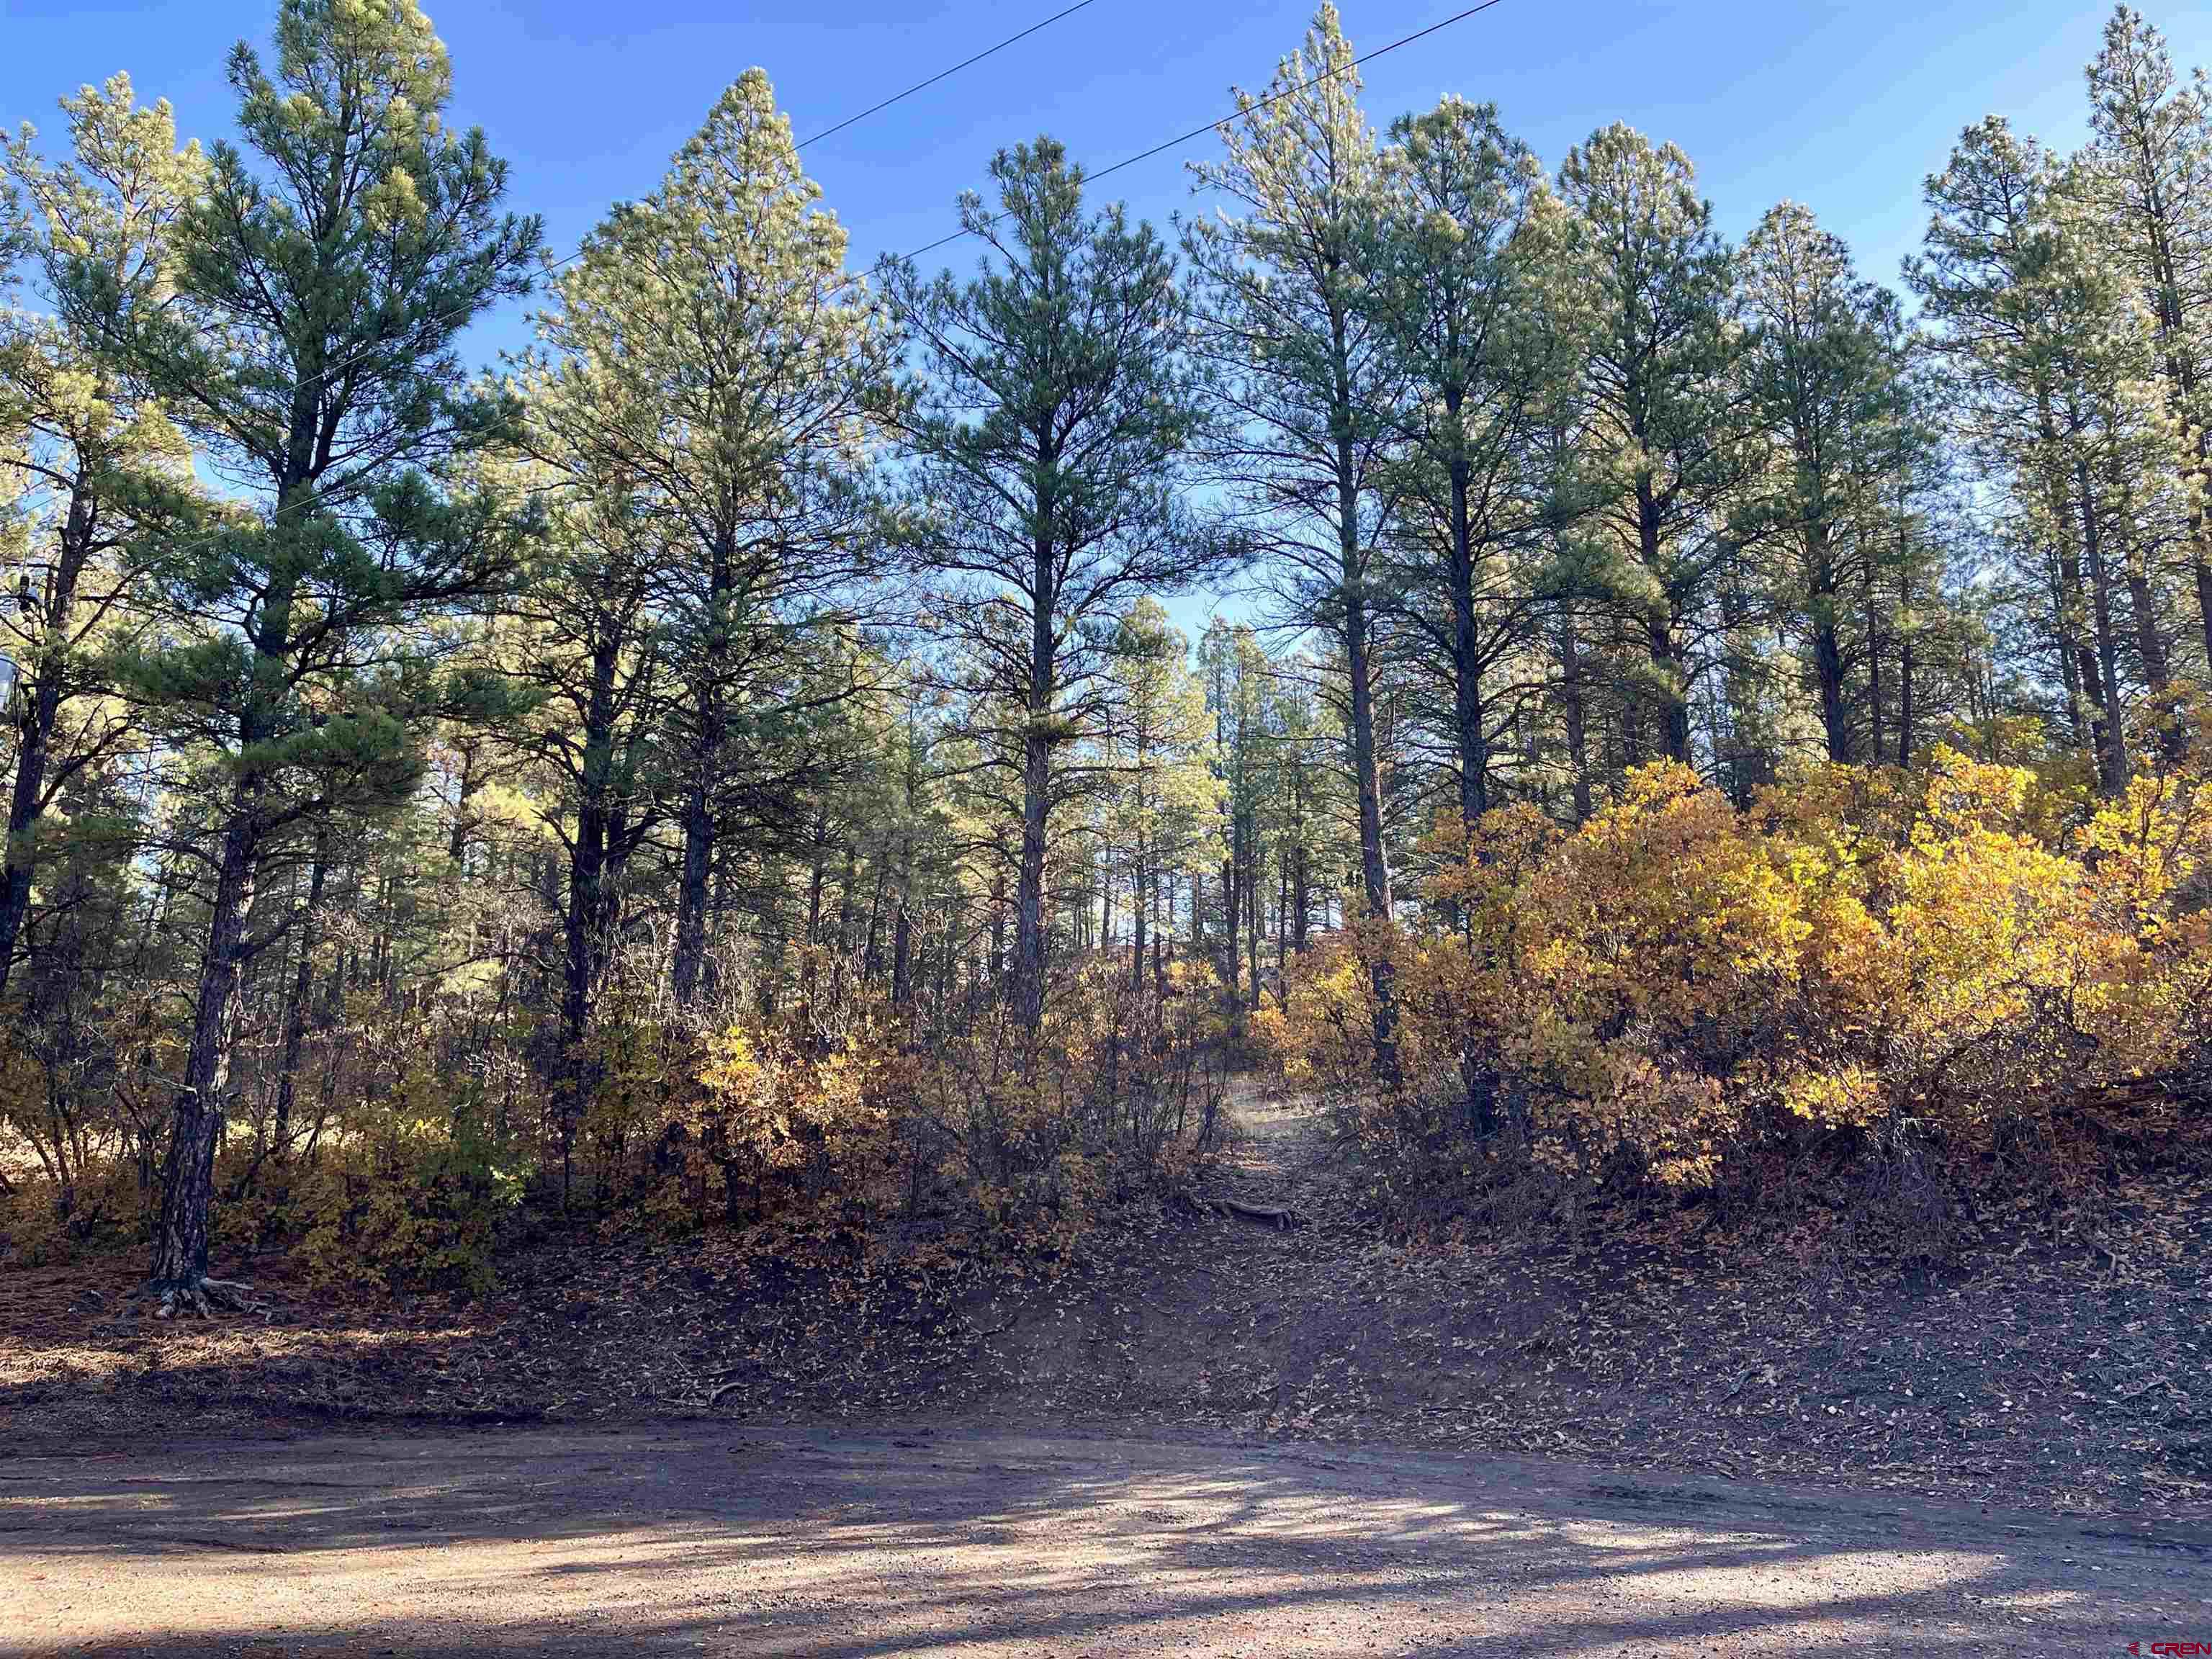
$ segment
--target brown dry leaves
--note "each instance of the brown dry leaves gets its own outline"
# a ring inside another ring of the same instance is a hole
[[[1377,1242],[1298,1122],[1268,1121],[1208,1183],[1259,1202],[1293,1201],[1313,1224],[1289,1233],[1178,1207],[1127,1211],[1059,1261],[988,1257],[933,1243],[859,1252],[848,1243],[563,1236],[506,1261],[500,1291],[482,1304],[441,1296],[329,1301],[270,1261],[247,1273],[277,1316],[170,1326],[123,1314],[135,1261],[12,1275],[0,1327],[0,1390],[20,1448],[64,1440],[403,1419],[589,1420],[705,1413],[724,1419],[963,1419],[1413,1443],[1796,1480],[1833,1480],[2087,1511],[2199,1512],[2212,1488],[2212,1180],[2178,1169],[2132,1176],[2094,1207],[1983,1219],[1982,1243],[1963,1272],[1930,1278],[1842,1256],[1816,1216],[1723,1236],[1692,1210],[1601,1214],[1551,1243],[1420,1249]]]

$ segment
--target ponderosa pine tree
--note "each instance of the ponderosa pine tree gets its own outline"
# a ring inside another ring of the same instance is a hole
[[[2008,483],[2048,568],[2037,574],[2048,595],[2046,625],[2075,745],[2093,758],[2108,790],[2125,774],[2110,612],[2111,570],[2101,540],[2093,562],[2088,544],[2097,531],[2099,468],[2084,446],[2094,446],[2101,409],[2112,409],[2112,353],[2097,344],[2118,345],[2127,327],[2094,251],[2067,234],[2059,201],[2064,181],[2057,162],[2034,140],[2018,138],[1995,117],[1966,131],[1945,171],[1928,179],[1924,193],[1931,213],[1923,254],[1907,262],[1906,274],[1938,331],[1934,343],[1960,391],[1958,427],[1967,448],[1992,475]],[[2101,570],[2106,591],[2100,653],[2097,605],[2089,584]]]
[[[522,758],[539,818],[562,850],[566,874],[561,896],[560,1054],[555,1091],[566,1200],[574,1138],[592,1086],[584,1050],[593,1002],[630,884],[632,861],[676,810],[655,747],[667,688],[654,605],[660,528],[630,495],[597,486],[599,475],[586,471],[560,486],[541,478],[549,503],[547,531],[528,574],[484,653],[488,663],[525,690],[501,735],[509,750]],[[532,443],[559,454],[536,419],[563,391],[538,386],[530,398]]]
[[[198,518],[188,443],[153,401],[137,395],[101,332],[21,309],[0,315],[0,463],[22,481],[6,550],[0,638],[15,670],[9,703],[15,761],[0,878],[0,990],[5,990],[30,907],[43,828],[59,792],[84,768],[96,763],[130,729],[118,708],[96,701],[108,686],[101,646],[132,622],[131,599],[168,544],[191,533]],[[12,237],[0,220],[0,289],[4,289],[10,252],[20,256],[29,283],[54,294],[82,260],[154,307],[168,302],[167,243],[173,223],[197,192],[204,166],[197,143],[179,149],[169,105],[136,107],[127,75],[60,100],[71,137],[72,158],[50,164],[37,153],[33,128],[0,143],[0,193],[15,197],[23,220]]]
[[[602,471],[629,477],[662,526],[664,648],[682,693],[668,710],[664,744],[682,775],[682,854],[672,972],[677,1002],[689,1006],[700,988],[716,842],[733,816],[775,805],[749,755],[765,727],[789,722],[787,678],[797,639],[864,564],[872,507],[862,481],[875,419],[887,405],[899,343],[872,294],[843,270],[847,234],[803,171],[766,75],[752,69],[728,88],[650,198],[617,208],[586,241],[580,264],[557,279],[558,307],[543,320],[542,337],[584,392],[549,413],[567,446]]]
[[[291,915],[264,915],[254,901],[270,855],[331,814],[372,815],[409,796],[422,772],[422,738],[439,710],[465,692],[438,675],[424,618],[484,595],[517,568],[523,534],[508,506],[489,491],[442,484],[457,462],[513,431],[510,408],[472,392],[451,345],[476,314],[525,289],[540,234],[536,222],[499,214],[507,174],[478,132],[455,134],[443,122],[452,86],[448,54],[412,0],[283,0],[272,69],[242,42],[229,63],[246,150],[218,143],[203,189],[173,228],[174,302],[161,285],[125,282],[90,258],[75,262],[64,290],[71,324],[106,337],[138,384],[249,494],[252,510],[234,526],[177,550],[163,572],[170,613],[212,626],[173,645],[150,644],[124,665],[125,682],[193,766],[207,825],[207,927],[164,1172],[150,1277],[165,1310],[201,1309],[232,1289],[207,1277],[213,1158],[222,1132],[246,965],[286,932]]]
[[[1218,617],[1212,619],[1197,649],[1206,705],[1213,720],[1212,761],[1219,785],[1218,844],[1224,916],[1223,977],[1231,1006],[1257,1006],[1263,909],[1262,883],[1273,823],[1275,744],[1270,727],[1272,673],[1267,653],[1249,627],[1234,626]]]
[[[2203,76],[2179,76],[2162,35],[2133,9],[2121,4],[2106,24],[2102,51],[2087,70],[2093,140],[2077,169],[2077,191],[2096,219],[2091,234],[2130,279],[2152,316],[2178,459],[2191,491],[2190,562],[2207,665],[2212,665],[2212,524],[2205,500],[2212,487],[2212,99]]]
[[[2085,168],[2077,157],[2052,196],[2061,256],[2053,272],[2053,302],[2062,321],[2057,408],[2063,444],[2057,459],[2072,491],[2088,599],[2087,635],[2094,648],[2099,705],[2106,715],[2098,733],[2099,784],[2109,796],[2124,793],[2133,765],[2129,744],[2132,708],[2143,688],[2163,696],[2170,678],[2170,653],[2153,570],[2170,547],[2193,559],[2198,538],[2187,507],[2193,472],[2175,464],[2171,400],[2160,382],[2161,345],[2151,310],[2143,301],[2081,175]]]
[[[1774,447],[1775,461],[1752,489],[1757,501],[1744,511],[1771,548],[1777,617],[1802,640],[1827,759],[1847,763],[1861,759],[1880,727],[1878,710],[1863,721],[1861,681],[1879,672],[1851,623],[1858,599],[1887,548],[1875,534],[1887,501],[1886,476],[1896,470],[1901,406],[1892,340],[1899,327],[1893,296],[1857,276],[1847,248],[1800,204],[1784,202],[1766,213],[1744,245],[1739,261],[1748,334],[1742,369],[1757,416]]]
[[[1046,995],[1046,861],[1060,754],[1095,727],[1102,709],[1104,629],[1129,600],[1202,581],[1224,562],[1226,549],[1188,519],[1180,489],[1204,417],[1199,385],[1184,356],[1188,312],[1173,259],[1148,225],[1131,225],[1120,205],[1085,210],[1082,175],[1054,140],[1001,150],[992,163],[998,210],[971,193],[960,202],[961,225],[992,250],[981,272],[966,283],[896,270],[889,284],[894,304],[916,340],[925,370],[904,421],[921,529],[915,551],[941,591],[937,617],[1018,728],[994,749],[1019,769],[1020,826],[1011,988],[1018,1015],[1034,1026]]]
[[[1395,125],[1387,194],[1365,304],[1385,337],[1405,394],[1397,405],[1402,445],[1391,483],[1404,501],[1391,544],[1391,586],[1412,629],[1429,641],[1448,696],[1460,811],[1468,831],[1493,803],[1490,757],[1501,728],[1519,716],[1522,690],[1499,686],[1500,672],[1526,647],[1540,624],[1544,592],[1534,575],[1551,491],[1540,438],[1570,382],[1569,341],[1545,310],[1547,261],[1555,257],[1558,217],[1534,154],[1499,128],[1493,107],[1447,97],[1433,112]]]
[[[1585,359],[1581,459],[1604,484],[1591,542],[1603,556],[1595,574],[1643,640],[1649,672],[1625,717],[1649,712],[1662,755],[1681,762],[1690,759],[1692,660],[1721,566],[1735,554],[1726,531],[1729,506],[1759,459],[1735,360],[1730,264],[1686,155],[1616,123],[1571,151],[1559,173],[1558,191],[1577,218],[1572,256],[1559,262],[1555,309],[1577,319]],[[1626,759],[1638,758],[1643,733],[1632,728],[1624,733]]]
[[[1140,597],[1119,620],[1108,649],[1109,703],[1101,757],[1115,844],[1126,849],[1133,908],[1132,985],[1142,987],[1149,947],[1156,986],[1164,988],[1164,918],[1158,884],[1182,865],[1197,844],[1218,794],[1208,766],[1211,732],[1202,684],[1192,670],[1189,641],[1148,594]]]
[[[1284,59],[1263,94],[1237,94],[1239,114],[1222,125],[1224,159],[1193,167],[1198,189],[1225,198],[1226,212],[1188,225],[1184,246],[1197,277],[1201,348],[1218,367],[1229,422],[1211,463],[1273,557],[1288,621],[1323,632],[1341,647],[1365,909],[1379,918],[1393,912],[1375,709],[1378,550],[1389,528],[1386,494],[1377,487],[1398,430],[1399,373],[1367,304],[1368,269],[1384,208],[1383,167],[1371,128],[1358,105],[1359,80],[1334,4],[1322,5],[1300,50]],[[1398,1082],[1394,963],[1379,954],[1373,965],[1374,1056],[1377,1077],[1390,1087]]]
[[[1343,827],[1358,823],[1356,812],[1344,797],[1351,769],[1341,763],[1347,745],[1341,721],[1319,696],[1324,665],[1303,651],[1271,665],[1267,701],[1269,742],[1273,750],[1273,809],[1278,823],[1278,966],[1286,955],[1309,948],[1316,898],[1325,902],[1334,889],[1338,870],[1358,861],[1357,836]]]

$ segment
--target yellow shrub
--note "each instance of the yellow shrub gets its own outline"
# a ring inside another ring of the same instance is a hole
[[[482,1292],[494,1282],[492,1261],[504,1225],[520,1204],[526,1183],[526,1161],[494,1134],[475,1089],[440,1077],[424,1062],[410,1066],[388,1094],[356,1103],[325,1133],[313,1157],[289,1170],[263,1170],[261,1191],[269,1194],[283,1224],[300,1230],[299,1255],[319,1280],[391,1287],[410,1283],[444,1283]],[[234,1204],[217,1210],[218,1226],[235,1231],[256,1226],[254,1206]]]
[[[1390,1177],[1401,1189],[1473,1172],[1469,1147],[1490,1148],[1500,1133],[1538,1159],[1587,1179],[1621,1173],[1686,1186],[1712,1181],[1732,1148],[1799,1123],[1833,1131],[1912,1130],[1960,1148],[1983,1144],[2006,1121],[2045,1115],[2085,1090],[2171,1068],[2204,1048],[2212,930],[2190,896],[2212,872],[2212,798],[2200,769],[2162,763],[2100,811],[2027,771],[1938,750],[1926,775],[1830,766],[1806,769],[1741,811],[1678,764],[1639,769],[1618,802],[1571,834],[1556,831],[1525,807],[1490,814],[1472,840],[1448,824],[1430,839],[1443,924],[1418,937],[1370,921],[1327,941],[1287,974],[1282,1006],[1261,1031],[1286,1083],[1337,1100],[1372,1152],[1415,1171]],[[1387,957],[1395,982],[1403,1087],[1378,1090],[1373,1063],[1374,967]]]
[[[773,1190],[814,1200],[837,1188],[859,1196],[888,1169],[893,1156],[886,1089],[895,1057],[885,1043],[866,1027],[817,1054],[805,1052],[789,1029],[763,1022],[755,1028],[733,1027],[711,1037],[699,1079],[702,1097],[693,1156],[718,1163],[726,1182],[750,1182],[757,1205]]]

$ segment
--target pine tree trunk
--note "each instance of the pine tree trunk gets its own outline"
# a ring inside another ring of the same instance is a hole
[[[1868,660],[1869,738],[1869,760],[1877,766],[1882,763],[1885,736],[1883,714],[1883,690],[1881,678],[1881,653],[1875,589],[1869,560],[1863,587],[1863,604]]]
[[[2168,386],[2168,408],[2185,431],[2193,431],[2194,467],[2185,463],[2192,569],[2207,664],[2212,665],[2212,557],[2208,557],[2207,543],[2212,540],[2212,521],[2208,521],[2204,501],[2208,489],[2212,489],[2212,430],[2198,405],[2197,369],[2185,343],[2184,307],[2172,210],[2157,182],[2147,135],[2137,133],[2135,142],[2142,167],[2138,193],[2154,281],[2159,332],[2165,344],[2164,374]]]
[[[602,902],[605,853],[603,820],[590,822],[588,807],[580,817],[579,830],[572,853],[569,891],[564,911],[561,1043],[555,1099],[562,1167],[562,1202],[564,1210],[572,1200],[574,1142],[593,1086],[587,1047],[598,942],[593,936]]]
[[[1133,851],[1132,954],[1130,966],[1130,986],[1133,990],[1141,989],[1149,939],[1151,919],[1157,896],[1140,843]]]
[[[912,991],[913,936],[912,918],[905,894],[902,891],[896,898],[893,928],[893,963],[891,999],[894,1006],[903,1007],[910,1001]]]
[[[1589,763],[1583,672],[1575,619],[1571,611],[1563,611],[1558,637],[1561,666],[1561,702],[1571,771],[1574,821],[1578,825],[1587,821],[1593,809]]]
[[[879,864],[877,870],[871,900],[862,963],[862,977],[866,983],[874,984],[881,970],[881,927],[884,901],[888,882],[888,872]]]
[[[1166,940],[1173,922],[1174,899],[1172,872],[1163,870],[1157,873],[1155,880],[1155,896],[1159,903],[1159,911],[1153,927],[1152,962],[1156,996],[1164,998],[1166,988]]]
[[[1099,855],[1099,907],[1095,947],[1101,954],[1109,954],[1114,948],[1113,863],[1111,843],[1102,842]],[[996,925],[997,907],[1001,898],[1002,876],[994,874],[994,954],[997,948]]]
[[[1231,1006],[1241,1005],[1243,992],[1242,939],[1245,922],[1246,872],[1243,851],[1236,843],[1242,838],[1233,829],[1231,856],[1224,861],[1219,870],[1224,906],[1223,951],[1225,968],[1224,980]]]
[[[684,807],[683,845],[672,967],[673,993],[678,1007],[689,1009],[699,995],[706,954],[711,872],[719,825],[712,793],[729,737],[728,686],[733,648],[733,613],[738,599],[735,535],[725,526],[716,532],[708,567],[701,662],[692,684],[695,752],[689,757],[692,769]]]
[[[2208,662],[2212,662],[2212,562],[2200,554],[2193,562],[2194,581],[2199,603],[2205,654]]]
[[[995,857],[994,861],[989,933],[989,956],[988,965],[990,982],[995,987],[1002,983],[1006,969],[1005,944],[1006,889],[1004,865]],[[1110,947],[1110,914],[1105,933]],[[1106,901],[1110,907],[1110,874]]]
[[[1019,1019],[1032,1029],[1040,1022],[1044,1006],[1047,946],[1043,903],[1049,809],[1051,722],[1057,699],[1056,662],[1054,617],[1057,603],[1053,540],[1041,530],[1032,547],[1031,630],[1027,714],[1024,732],[1023,831],[1017,878],[1014,1004]],[[1039,501],[1038,524],[1049,525],[1052,503]],[[1049,459],[1049,445],[1041,441],[1040,453]]]
[[[1647,619],[1646,642],[1657,679],[1665,686],[1659,710],[1662,738],[1668,758],[1686,764],[1690,758],[1690,723],[1685,658],[1677,635],[1672,595],[1667,597],[1664,609]],[[1660,511],[1648,477],[1638,478],[1637,490],[1639,556],[1655,581],[1660,580]]]
[[[2139,656],[2142,661],[2146,679],[2153,692],[2163,694],[2171,680],[2170,657],[2140,547],[2130,545],[2126,556],[2126,580]]]
[[[1246,872],[1247,895],[1245,906],[1248,969],[1246,1006],[1256,1011],[1260,1002],[1261,931],[1260,876],[1256,832],[1253,838],[1252,855],[1248,859]]]
[[[1455,726],[1459,763],[1458,797],[1462,825],[1472,848],[1479,820],[1489,807],[1487,773],[1489,757],[1474,606],[1472,537],[1468,496],[1468,469],[1464,460],[1455,456],[1450,469],[1452,560],[1451,580],[1454,629]]]
[[[1289,945],[1290,913],[1291,908],[1290,884],[1291,854],[1287,846],[1279,849],[1276,908],[1274,921],[1275,963],[1279,981],[1285,968]]]
[[[9,804],[3,872],[0,872],[0,992],[5,991],[29,908],[34,874],[34,838],[42,811],[42,800],[51,742],[60,705],[60,675],[49,669],[42,673],[30,696],[19,698],[21,711],[17,722],[16,769]]]
[[[1367,620],[1356,550],[1351,544],[1357,530],[1347,519],[1345,574],[1346,638],[1351,688],[1352,750],[1358,802],[1364,893],[1366,911],[1376,919],[1389,920],[1393,910],[1389,877],[1382,841],[1379,775],[1375,737]],[[1372,1030],[1375,1073],[1382,1086],[1395,1090],[1401,1081],[1396,1036],[1395,964],[1385,955],[1377,955],[1370,968],[1373,1008]]]
[[[2081,594],[2081,544],[2074,495],[2063,472],[2063,459],[2045,462],[2044,484],[2057,530],[2056,619],[2062,657],[2062,678],[2068,691],[2075,744],[2088,750],[2102,769],[2104,744],[2097,731],[2100,714],[2084,707],[2088,700],[2098,697],[2101,678],[2093,647],[2079,638],[2077,623]],[[2037,425],[2046,457],[2060,456],[2060,437],[2054,406],[2047,386],[2037,387]]]
[[[300,957],[286,1016],[281,1072],[275,1111],[274,1138],[278,1156],[282,1158],[289,1141],[297,1073],[301,1058],[313,989],[313,955],[319,911],[325,879],[326,832],[318,836],[311,868],[308,893],[301,926]]]
[[[2102,524],[2085,459],[2076,461],[2084,552],[2090,574],[2100,715],[2096,725],[2098,766],[2101,787],[2107,795],[2116,796],[2125,789],[2129,768],[2124,732],[2121,728],[2117,643],[2112,613],[2112,583],[2103,546]]]
[[[448,834],[448,860],[458,866],[463,862],[475,826],[471,810],[472,801],[483,787],[478,768],[479,742],[471,738],[461,744],[462,772],[456,784],[453,819]]]
[[[58,556],[42,597],[41,642],[48,648],[35,656],[36,678],[28,696],[17,695],[15,775],[10,796],[4,853],[0,853],[0,994],[6,990],[28,912],[35,871],[35,836],[44,811],[46,781],[65,679],[59,658],[74,611],[76,593],[92,533],[92,505],[82,491],[73,491],[59,539]]]
[[[173,1107],[171,1142],[164,1166],[162,1204],[155,1224],[149,1289],[163,1299],[164,1311],[206,1306],[222,1287],[207,1276],[215,1157],[226,1120],[232,1050],[242,1018],[246,937],[264,834],[261,747],[278,727],[279,710],[274,700],[285,683],[297,578],[279,577],[264,594],[251,640],[253,685],[239,710],[238,768],[230,785],[185,1068]],[[289,451],[276,493],[275,534],[297,529],[301,503],[311,501],[317,403],[304,383],[295,392]]]
[[[1916,712],[1913,643],[1916,632],[1910,621],[1911,603],[1909,572],[1900,571],[1900,615],[1901,620],[1899,648],[1898,763],[1900,768],[1910,768],[1912,763]]]
[[[2051,570],[2051,598],[2063,690],[2065,697],[2070,739],[2076,749],[2094,753],[2090,720],[2087,705],[2088,692],[2081,674],[2082,654],[2076,648],[2072,629],[2071,608],[2075,594],[2069,592],[2067,583],[2068,565],[2063,555],[2054,550]]]
[[[715,828],[708,803],[706,781],[702,775],[694,780],[686,791],[682,819],[682,846],[672,964],[672,990],[678,1007],[689,1008],[697,997],[705,952],[706,928]]]
[[[259,825],[255,784],[245,778],[234,786],[230,822],[223,838],[185,1072],[173,1105],[170,1140],[162,1177],[162,1201],[155,1227],[149,1288],[172,1306],[199,1304],[207,1276],[213,1191],[213,1163],[224,1129],[231,1051],[242,1007],[245,927],[252,906]]]
[[[817,814],[815,823],[810,864],[805,939],[807,948],[802,971],[802,994],[810,1005],[814,1001],[817,989],[818,957],[821,940],[822,903],[825,883],[828,824],[824,817]]]
[[[562,1206],[572,1201],[574,1139],[594,1084],[586,1046],[600,952],[604,950],[611,907],[607,890],[613,823],[613,751],[617,652],[612,642],[603,642],[592,655],[591,686],[586,702],[580,775],[577,781],[577,824],[570,848],[563,908],[561,1044],[554,1094],[562,1164]]]
[[[1822,720],[1827,759],[1838,763],[1852,763],[1856,758],[1844,684],[1839,613],[1843,605],[1825,523],[1808,526],[1808,562],[1811,578],[1808,603],[1813,637],[1816,689]]]

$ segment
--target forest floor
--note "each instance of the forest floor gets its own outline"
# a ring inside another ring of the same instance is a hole
[[[713,1233],[684,1241],[567,1236],[514,1254],[489,1297],[335,1296],[310,1288],[283,1258],[218,1265],[255,1283],[267,1315],[170,1324],[146,1319],[126,1300],[142,1266],[131,1257],[0,1277],[0,1466],[10,1455],[90,1446],[466,1424],[630,1425],[653,1420],[1227,1437],[1249,1444],[1364,1443],[1863,1489],[2106,1517],[2115,1528],[2165,1529],[2212,1506],[2212,1186],[2201,1159],[2153,1160],[2082,1206],[1985,1228],[1960,1267],[1933,1273],[1844,1255],[1836,1229],[1804,1222],[1717,1230],[1696,1210],[1644,1212],[1511,1243],[1412,1247],[1377,1242],[1307,1111],[1243,1098],[1231,1151],[1205,1180],[1210,1193],[1297,1213],[1296,1227],[1179,1208],[1115,1221],[1067,1262],[989,1262],[913,1250],[866,1267],[793,1265]]]

